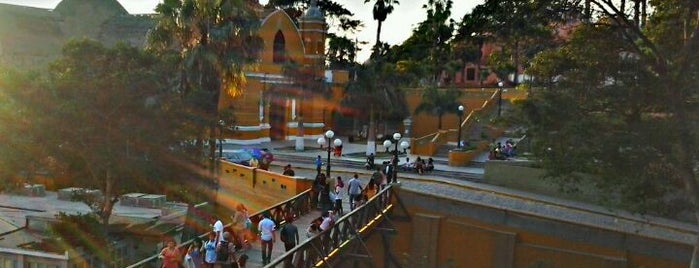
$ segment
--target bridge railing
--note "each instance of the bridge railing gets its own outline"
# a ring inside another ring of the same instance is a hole
[[[396,196],[393,186],[389,185],[364,204],[339,218],[330,229],[326,230],[303,242],[272,261],[266,267],[290,267],[284,263],[290,263],[293,267],[302,268],[320,266],[325,266],[330,267],[334,257],[338,255],[340,250],[346,247],[372,229],[376,223],[377,224],[381,221],[383,216],[393,208]],[[357,257],[370,257],[367,252],[365,255]]]
[[[311,190],[309,189],[297,195],[292,198],[279,203],[258,212],[250,216],[249,218],[252,222],[253,228],[257,228],[259,221],[261,221],[266,212],[271,215],[273,220],[278,223],[284,224],[285,215],[293,215],[297,217],[308,214],[312,211],[311,206]],[[127,267],[132,268],[160,267],[160,260],[157,253],[154,255],[149,257]],[[193,238],[180,244],[178,248],[183,252],[185,251],[194,240]],[[199,238],[203,240],[207,239],[208,233],[199,235]],[[223,227],[228,228],[232,227],[230,223]],[[252,230],[255,232],[258,230]]]

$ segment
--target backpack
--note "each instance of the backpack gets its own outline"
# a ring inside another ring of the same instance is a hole
[[[230,254],[229,246],[229,242],[224,240],[221,240],[217,248],[216,249],[216,260],[219,262],[226,262],[229,260]]]

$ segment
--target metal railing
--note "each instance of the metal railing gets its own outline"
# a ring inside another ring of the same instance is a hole
[[[353,242],[358,242],[363,243],[362,238],[377,224],[381,222],[386,214],[393,208],[397,198],[396,193],[390,184],[376,195],[370,199],[364,204],[339,218],[330,229],[326,230],[303,242],[275,259],[265,267],[292,267],[301,268],[321,266],[331,267],[335,257],[348,252],[339,252],[345,249],[349,249]],[[368,254],[362,257],[372,258]]]
[[[258,212],[250,216],[249,218],[252,222],[253,230],[263,218],[261,217],[267,213],[272,216],[272,220],[278,223],[284,224],[285,215],[293,215],[297,217],[308,214],[312,211],[310,202],[311,194],[311,190],[309,189],[297,195],[292,198],[279,203]],[[127,266],[128,268],[155,267],[160,267],[160,260],[158,257],[158,253],[134,264]],[[191,239],[179,245],[178,248],[183,252],[195,239]],[[206,240],[208,233],[197,236],[202,240]],[[228,224],[223,228],[231,228],[233,224]]]
[[[416,148],[421,154],[434,155],[437,151],[439,147],[445,144],[450,140],[457,140],[456,136],[459,129],[449,129],[447,130],[438,130],[435,132],[415,139],[413,143]],[[468,133],[469,129],[475,125],[478,117],[490,112],[497,108],[496,104],[499,92],[502,89],[498,89],[492,93],[488,99],[479,107],[470,111],[468,115],[460,122],[459,126],[464,133]]]

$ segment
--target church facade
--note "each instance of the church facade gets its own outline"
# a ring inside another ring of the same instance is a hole
[[[263,39],[264,46],[257,64],[246,71],[247,85],[241,96],[231,97],[221,93],[219,109],[231,108],[234,112],[235,124],[226,124],[222,135],[230,143],[253,144],[275,140],[296,140],[302,144],[303,140],[321,137],[324,131],[331,128],[334,111],[338,110],[341,95],[348,80],[348,71],[325,70],[325,43],[327,27],[324,16],[314,3],[296,23],[284,10],[264,10],[258,35]]]

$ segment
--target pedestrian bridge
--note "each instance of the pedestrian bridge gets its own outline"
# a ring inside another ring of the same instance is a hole
[[[311,207],[311,190],[306,191],[285,201],[258,212],[250,217],[255,227],[265,213],[269,213],[277,224],[278,229],[285,224],[285,215],[295,215],[294,223],[299,229],[300,243],[288,252],[284,252],[284,247],[277,232],[277,241],[274,245],[271,263],[264,267],[324,267],[343,266],[349,263],[363,263],[369,266],[373,266],[372,254],[368,250],[364,239],[374,230],[380,230],[384,239],[384,255],[382,259],[386,262],[392,262],[399,267],[397,260],[391,253],[388,244],[387,236],[396,232],[390,219],[409,220],[409,216],[398,195],[396,186],[389,185],[368,201],[354,210],[346,212],[338,218],[332,228],[322,232],[310,238],[306,236],[306,229],[312,221],[320,217],[321,211]],[[240,252],[238,256],[244,254],[248,256],[247,267],[262,267],[261,244],[257,241],[252,243],[252,247]],[[160,259],[155,255],[127,267],[161,267]],[[184,242],[179,246],[183,249],[187,247],[193,240]],[[205,239],[207,234],[201,234],[200,238]]]

